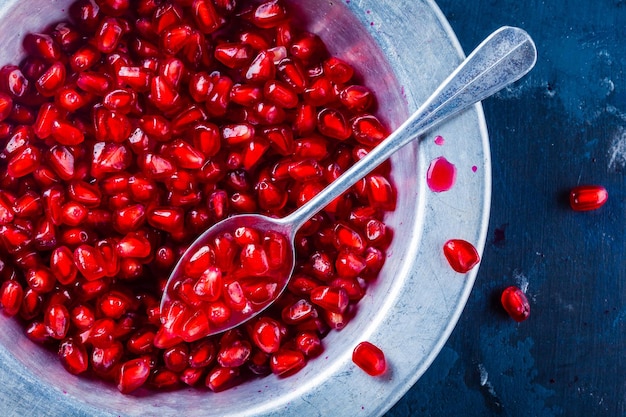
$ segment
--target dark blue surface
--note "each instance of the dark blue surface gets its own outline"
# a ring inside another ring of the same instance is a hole
[[[429,370],[386,417],[425,416],[626,416],[626,311],[625,214],[624,173],[626,169],[626,0],[526,0],[438,0],[438,4],[450,22],[466,52],[471,51],[488,33],[505,24],[525,28],[538,44],[539,62],[530,75],[514,86],[483,103],[490,134],[493,166],[493,196],[488,240],[474,290],[457,328]],[[574,185],[600,183],[609,190],[609,202],[596,212],[573,213],[567,203],[568,192]],[[504,314],[498,303],[500,292],[509,284],[524,286],[531,303],[531,318],[518,325]]]

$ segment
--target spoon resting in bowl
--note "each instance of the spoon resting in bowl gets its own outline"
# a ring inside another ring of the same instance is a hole
[[[536,63],[537,53],[534,43],[524,30],[504,26],[486,38],[408,119],[377,146],[334,181],[298,209],[283,218],[272,218],[257,214],[236,215],[216,223],[197,238],[182,255],[165,286],[161,302],[161,319],[166,339],[178,339],[190,342],[234,328],[253,318],[272,304],[281,294],[289,282],[295,266],[294,240],[298,230],[313,216],[386,160],[394,153],[438,123],[499,91],[528,73]],[[330,293],[318,295],[339,307],[345,302],[339,295]]]

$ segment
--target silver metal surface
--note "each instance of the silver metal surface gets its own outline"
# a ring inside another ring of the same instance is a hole
[[[296,374],[287,378],[269,377],[251,381],[219,394],[193,389],[164,393],[139,392],[125,397],[109,384],[70,375],[59,364],[55,354],[47,352],[26,339],[19,324],[2,316],[0,322],[0,396],[3,416],[291,416],[378,416],[388,410],[426,370],[440,350],[457,322],[475,280],[477,268],[466,274],[458,274],[451,269],[442,254],[442,245],[447,239],[460,238],[473,243],[481,254],[486,237],[491,187],[491,171],[488,138],[481,107],[476,105],[453,120],[440,126],[421,141],[419,153],[415,142],[392,157],[394,181],[399,191],[397,210],[386,219],[396,234],[381,276],[358,306],[358,314],[342,331],[330,333],[324,341],[325,352]],[[433,1],[426,0],[294,1],[304,26],[321,36],[334,53],[354,64],[367,85],[376,91],[381,116],[391,128],[397,127],[413,112],[462,60],[462,53],[454,34]],[[0,3],[0,63],[19,62],[22,35],[60,19],[70,0],[6,0]],[[362,340],[368,340],[382,348],[388,360],[389,370],[383,377],[371,378],[350,361],[352,349]],[[455,165],[458,171],[455,186],[448,192],[434,193],[427,189],[425,179],[429,161],[442,155]],[[435,134],[446,138],[443,147],[434,143]]]

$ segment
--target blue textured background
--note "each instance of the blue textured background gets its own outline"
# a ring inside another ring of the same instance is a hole
[[[493,164],[493,193],[489,237],[475,288],[456,330],[430,369],[386,417],[425,416],[626,416],[626,302],[625,238],[624,172],[626,168],[626,87],[624,83],[626,64],[626,0],[526,0],[438,0],[438,4],[450,22],[466,52],[471,51],[488,33],[505,24],[525,28],[536,41],[540,60],[531,74],[514,86],[483,103],[490,133]],[[599,182],[609,190],[609,202],[596,212],[577,213],[568,209],[567,194],[572,186]],[[510,284],[526,286],[532,309],[530,319],[518,325],[504,314],[498,303],[499,293]]]

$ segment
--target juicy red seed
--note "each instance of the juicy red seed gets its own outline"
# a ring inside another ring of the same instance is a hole
[[[569,200],[571,208],[576,211],[589,211],[598,209],[605,204],[608,199],[608,192],[603,186],[597,185],[583,185],[572,188],[569,195]]]
[[[15,315],[19,312],[24,293],[22,286],[16,281],[10,280],[4,282],[0,288],[0,307],[5,315],[10,317]]]
[[[213,32],[222,26],[225,22],[224,18],[218,13],[213,4],[214,2],[210,0],[193,0],[192,7],[192,15],[196,24],[202,33],[208,34]]]
[[[325,286],[321,286],[314,289],[310,294],[311,302],[329,311],[336,313],[343,313],[347,308],[349,301],[348,294],[341,288]]]
[[[363,341],[358,344],[353,350],[352,359],[353,362],[371,376],[379,376],[385,373],[387,368],[386,361],[383,351],[381,349],[369,342]]]
[[[521,322],[527,319],[530,314],[530,305],[526,296],[522,290],[515,286],[508,286],[503,292],[501,296],[501,303],[506,312],[517,322]]]
[[[343,114],[337,110],[332,108],[323,108],[318,114],[318,127],[321,133],[332,138],[340,140],[346,140],[351,136],[352,132]]]
[[[214,55],[217,60],[226,66],[233,69],[238,68],[242,68],[250,63],[250,62],[254,56],[252,47],[246,44],[240,43],[223,43],[216,46],[214,51]]]
[[[61,363],[68,372],[75,375],[87,371],[89,364],[87,351],[83,344],[76,340],[69,338],[61,342],[58,353]]]
[[[443,251],[446,258],[451,267],[456,271],[460,273],[464,273],[468,272],[479,263],[480,259],[479,255],[475,247],[467,241],[459,239],[452,239],[444,243]]]
[[[386,138],[388,134],[386,130],[378,119],[372,115],[361,115],[352,120],[352,132],[355,139],[360,143],[368,147],[372,147],[376,146]]]
[[[285,348],[281,348],[280,350],[272,354],[270,360],[270,367],[272,372],[277,375],[290,375],[302,369],[306,364],[306,360],[303,353],[298,350],[293,350]]]
[[[275,27],[281,23],[285,22],[288,18],[288,13],[285,6],[281,0],[271,0],[260,4],[254,11],[252,23],[261,28],[270,28]]]
[[[127,394],[134,391],[144,385],[147,381],[150,374],[150,368],[149,359],[142,357],[138,358],[132,359],[122,364],[116,381],[118,390],[122,393]]]
[[[266,353],[273,353],[279,350],[281,342],[281,326],[277,321],[270,318],[262,317],[254,324],[252,332],[252,338],[256,346]]]
[[[235,385],[240,373],[238,368],[231,368],[227,367],[217,366],[209,372],[207,376],[205,381],[205,385],[214,392],[220,392],[232,387],[234,385]]]
[[[44,318],[44,324],[48,327],[51,337],[58,340],[65,338],[70,326],[70,316],[69,312],[65,306],[61,304],[56,304],[51,306],[46,310]]]

